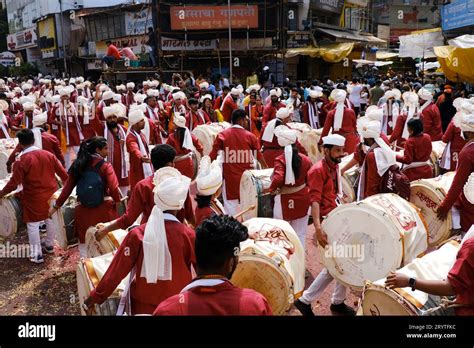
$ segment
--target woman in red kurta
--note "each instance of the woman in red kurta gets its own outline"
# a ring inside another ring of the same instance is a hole
[[[421,179],[433,178],[433,169],[428,162],[432,152],[432,145],[430,135],[423,133],[423,122],[419,119],[411,119],[407,125],[410,136],[405,143],[404,152],[403,156],[397,155],[396,159],[403,164],[402,171],[408,177],[410,181]]]
[[[85,257],[85,235],[88,228],[97,224],[111,221],[118,217],[116,208],[116,204],[119,204],[121,200],[117,177],[111,164],[105,161],[108,154],[108,147],[107,140],[102,137],[94,137],[83,142],[77,158],[72,165],[69,171],[69,177],[65,184],[59,197],[53,207],[51,214],[62,206],[73,191],[81,177],[86,170],[95,169],[101,177],[104,189],[104,196],[111,196],[112,200],[107,198],[97,207],[88,207],[78,204],[75,208],[74,214],[75,222],[75,234],[79,239],[81,256]]]
[[[449,124],[442,138],[442,141],[447,144],[447,148],[449,145],[449,156],[447,156],[444,152],[441,161],[442,163],[445,157],[449,157],[449,162],[450,163],[446,163],[444,169],[447,169],[449,171],[455,171],[457,167],[459,154],[462,149],[467,142],[461,136],[461,129],[455,126],[453,119]],[[447,151],[448,149],[444,150]]]
[[[175,125],[175,129],[166,142],[175,149],[177,153],[174,163],[176,168],[184,175],[192,179],[194,178],[197,170],[194,165],[193,158],[192,159],[194,149],[202,155],[203,153],[203,148],[197,137],[191,134],[189,130],[186,126],[186,119],[181,115],[174,115],[173,121]]]
[[[260,138],[261,134],[263,118],[263,113],[264,107],[262,103],[262,99],[260,95],[256,95],[256,99],[255,104],[250,106],[250,131],[258,138]]]
[[[274,169],[270,189],[271,192],[277,192],[273,213],[274,219],[281,219],[289,222],[295,230],[304,248],[305,244],[308,220],[308,211],[310,204],[309,190],[307,186],[307,174],[312,165],[311,160],[307,156],[300,154],[295,144],[297,137],[297,131],[280,126],[274,130],[279,144],[284,147],[284,153],[276,158],[274,165]],[[291,163],[287,162],[291,160]]]

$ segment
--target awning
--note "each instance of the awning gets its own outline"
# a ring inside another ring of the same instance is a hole
[[[376,54],[376,59],[379,60],[389,59],[393,58],[398,57],[398,53],[394,52],[381,51],[377,51]]]
[[[313,58],[321,58],[327,62],[334,63],[340,62],[349,55],[352,51],[354,47],[354,43],[345,42],[347,43],[339,43],[321,46],[317,47],[309,46],[304,48],[300,48],[292,49],[287,50],[285,57],[288,58],[294,57],[298,55],[302,55],[309,56]]]
[[[387,42],[372,35],[362,34],[349,30],[339,30],[323,28],[315,28],[316,31],[323,33],[330,36],[339,41],[359,42],[368,43],[375,45],[385,45]]]
[[[409,35],[404,35],[399,37],[400,44],[399,51],[399,57],[404,58],[408,57],[411,58],[431,58],[436,56],[433,51],[433,47],[440,46],[444,44],[444,38],[439,27],[434,29],[431,29],[413,32]]]
[[[353,62],[356,63],[356,67],[358,68],[365,65],[372,65],[377,67],[389,65],[393,64],[393,61],[375,61],[359,59],[354,59]]]
[[[470,48],[464,49],[451,46],[440,46],[434,47],[434,51],[445,75],[449,80],[459,82],[465,82],[474,83],[474,58],[474,48]]]

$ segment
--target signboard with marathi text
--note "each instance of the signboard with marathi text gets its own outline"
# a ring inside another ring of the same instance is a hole
[[[443,31],[466,27],[474,25],[474,0],[459,0],[455,2],[448,3],[442,7],[442,27]]]
[[[216,40],[182,40],[170,38],[162,37],[161,40],[161,49],[164,51],[189,51],[204,50],[208,50],[206,49],[212,50],[216,48],[217,44]]]
[[[170,21],[172,30],[207,30],[224,29],[229,27],[229,11],[228,6],[170,6]],[[235,29],[253,29],[258,28],[258,5],[232,5],[230,11],[231,27]]]

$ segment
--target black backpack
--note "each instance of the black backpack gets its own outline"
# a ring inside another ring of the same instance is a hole
[[[105,161],[101,160],[95,167],[86,169],[86,170],[78,181],[76,187],[76,191],[78,199],[84,207],[94,208],[100,205],[104,201],[105,191],[102,179],[99,174],[99,170]]]

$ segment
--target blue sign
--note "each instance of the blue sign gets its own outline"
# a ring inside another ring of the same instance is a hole
[[[474,0],[453,0],[453,2],[447,5],[444,5],[441,13],[442,17],[442,30],[445,31],[465,27],[474,25]]]

